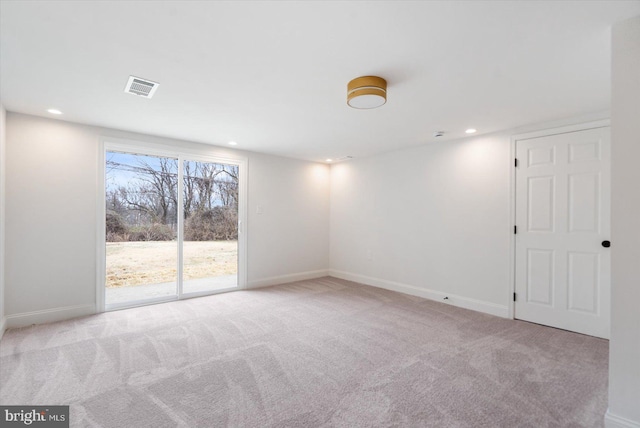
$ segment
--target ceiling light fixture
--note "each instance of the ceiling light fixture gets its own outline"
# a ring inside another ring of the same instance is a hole
[[[386,95],[387,83],[385,79],[375,76],[363,76],[351,80],[348,84],[347,103],[350,107],[358,109],[371,109],[379,107],[386,103]]]
[[[326,158],[326,162],[332,162],[332,159],[328,158],[327,160]]]
[[[465,132],[468,134],[472,134],[477,132],[477,130],[473,128],[469,128],[471,129],[467,129]]]
[[[54,109],[49,109],[46,111],[52,114],[59,115],[63,114],[60,110]]]
[[[231,142],[228,142],[228,144],[233,146],[237,145],[237,142],[233,141],[229,141]]]

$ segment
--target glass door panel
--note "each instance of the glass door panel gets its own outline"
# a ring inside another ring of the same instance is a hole
[[[178,196],[178,159],[112,151],[106,151],[106,183],[106,278],[105,302],[107,306],[129,305],[147,301],[161,300],[177,296],[178,244],[177,240]]]
[[[209,293],[213,291],[238,287],[238,196],[239,182],[238,165],[186,160],[183,163],[183,243],[182,294]]]

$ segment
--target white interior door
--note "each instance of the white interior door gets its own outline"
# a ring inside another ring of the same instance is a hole
[[[606,244],[610,238],[610,147],[609,128],[591,129],[516,141],[517,166],[516,171],[516,290],[515,317],[520,319],[604,338],[609,338],[610,308],[610,251]]]

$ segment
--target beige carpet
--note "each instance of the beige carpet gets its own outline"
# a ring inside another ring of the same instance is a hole
[[[245,291],[108,313],[69,321],[8,331],[0,343],[0,403],[41,405],[70,404],[72,426],[93,427],[376,427],[601,427],[606,406],[608,341],[523,322],[507,320],[431,301],[331,278],[325,278],[250,291]]]

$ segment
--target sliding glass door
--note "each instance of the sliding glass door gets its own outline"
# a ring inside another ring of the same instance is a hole
[[[219,163],[185,160],[183,164],[183,216],[184,220],[183,233],[183,249],[182,290],[184,294],[209,292],[237,286],[238,282],[238,166]]]
[[[108,145],[105,151],[105,201],[104,302],[106,310],[196,296],[237,289],[240,284],[240,246],[241,170],[242,162],[234,163],[220,159],[183,155],[161,155],[141,150],[134,151],[113,149]]]
[[[178,286],[177,268],[178,262],[177,217],[178,191],[177,187],[178,159],[130,153],[107,152],[105,169],[106,235],[106,263],[105,296],[107,305],[128,303],[177,296]]]

